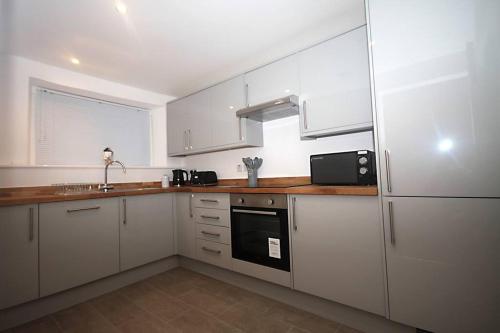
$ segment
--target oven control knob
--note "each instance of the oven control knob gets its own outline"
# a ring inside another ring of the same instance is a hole
[[[238,201],[239,204],[243,204],[244,203],[244,199],[243,198],[239,198]]]
[[[273,205],[274,204],[274,200],[272,199],[268,199],[267,202],[268,205]]]
[[[359,169],[359,173],[362,175],[365,175],[367,173],[368,169],[366,167],[362,167]]]
[[[367,164],[368,160],[366,157],[360,157],[358,161],[360,165],[364,165]]]

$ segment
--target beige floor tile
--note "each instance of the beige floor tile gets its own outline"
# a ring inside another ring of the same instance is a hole
[[[347,327],[349,326],[341,325],[337,331],[336,333],[364,333],[360,331],[353,328]]]
[[[296,308],[287,305],[282,303],[277,303],[279,304],[272,308],[266,313],[270,316],[276,319],[278,319],[290,324],[298,328],[306,330],[313,332],[334,332],[340,327],[339,323],[325,319]]]
[[[57,333],[61,332],[53,319],[48,316],[42,318],[28,323],[17,327],[11,330],[14,333]]]
[[[279,320],[273,319],[272,317],[266,316],[254,309],[250,309],[241,304],[239,304],[232,307],[227,311],[216,316],[219,317],[218,318],[227,323],[240,329],[245,332],[256,332],[283,333],[288,332],[291,327],[291,325]]]
[[[186,312],[169,323],[184,333],[219,333],[236,332],[240,332],[242,331],[225,323],[219,320],[214,317],[207,315],[198,310],[191,310]]]
[[[129,333],[158,333],[163,332],[180,333],[181,331],[169,324],[151,315],[146,314],[146,315],[128,320],[118,325],[120,332]]]
[[[118,293],[120,292],[115,292],[97,298],[91,301],[91,304],[107,319],[113,324],[118,325],[124,322],[132,319],[139,318],[144,315],[144,311],[136,305],[130,300],[123,296]]]
[[[171,296],[179,296],[184,294],[194,289],[198,286],[200,282],[198,279],[191,277],[186,278],[182,278],[178,275],[172,275],[164,273],[153,277],[148,279],[146,282],[152,286],[159,289],[167,294]]]
[[[92,332],[93,333],[118,332],[116,328],[95,309],[89,303],[83,303],[53,314],[52,316],[62,330],[63,332],[80,333]]]
[[[218,314],[226,310],[235,303],[235,302],[215,295],[204,290],[196,288],[187,293],[186,293],[179,297],[180,300],[186,303],[203,311],[213,314]]]

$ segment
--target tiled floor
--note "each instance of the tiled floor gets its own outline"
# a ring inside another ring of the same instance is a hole
[[[356,333],[360,332],[335,322],[323,319],[311,314],[222,282],[182,268],[177,268],[65,310],[7,331],[11,333],[26,332],[145,332],[253,332],[275,332],[298,333],[311,332]]]

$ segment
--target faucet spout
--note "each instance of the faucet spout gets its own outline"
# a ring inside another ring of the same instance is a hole
[[[126,169],[125,165],[121,162],[116,160],[108,160],[105,165],[104,184],[100,184],[99,187],[100,190],[106,192],[107,192],[112,189],[113,189],[113,185],[109,184],[108,183],[108,169],[110,165],[114,164],[118,164],[122,167],[122,171],[125,175],[126,173]]]

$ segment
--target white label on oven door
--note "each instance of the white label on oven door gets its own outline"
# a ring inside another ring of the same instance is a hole
[[[280,239],[274,238],[268,238],[269,250],[269,257],[278,258],[276,259],[281,259],[280,246]]]

